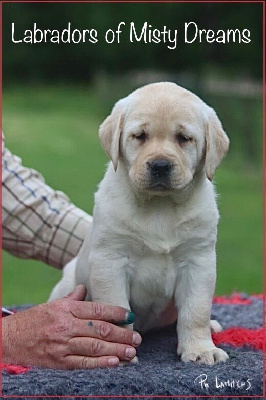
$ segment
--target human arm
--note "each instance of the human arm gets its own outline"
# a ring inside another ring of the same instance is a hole
[[[23,165],[20,158],[14,155],[5,147],[4,138],[3,137],[2,145],[2,243],[3,249],[20,258],[31,258],[42,261],[48,264],[61,269],[68,262],[76,256],[91,223],[92,219],[88,214],[71,203],[67,196],[63,193],[53,189],[46,184],[41,174],[34,170]]]

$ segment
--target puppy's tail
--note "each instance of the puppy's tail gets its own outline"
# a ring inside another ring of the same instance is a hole
[[[210,323],[211,331],[215,333],[220,332],[223,330],[222,326],[220,324],[217,320],[211,320]]]

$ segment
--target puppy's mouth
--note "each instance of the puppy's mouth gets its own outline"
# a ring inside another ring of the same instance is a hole
[[[168,183],[160,181],[156,181],[158,182],[153,182],[149,185],[147,189],[150,190],[148,189],[155,191],[167,191],[172,190],[172,186]]]

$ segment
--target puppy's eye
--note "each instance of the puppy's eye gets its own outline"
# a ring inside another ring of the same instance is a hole
[[[181,133],[178,133],[176,136],[177,141],[181,144],[186,143],[190,141],[192,141],[190,140],[192,139],[187,136]]]
[[[146,140],[147,136],[145,132],[142,132],[142,133],[134,135],[132,136],[139,141],[144,142]]]

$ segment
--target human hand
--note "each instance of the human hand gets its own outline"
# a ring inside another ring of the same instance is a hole
[[[136,332],[115,325],[112,323],[124,321],[130,323],[131,314],[121,307],[116,307],[100,303],[85,302],[86,290],[85,286],[79,285],[67,297],[33,307],[27,310],[2,318],[2,362],[12,364],[18,364],[26,366],[39,366],[48,368],[71,369],[77,369],[114,366],[118,365],[120,361],[130,361],[136,354],[136,348],[141,342],[141,336]]]

